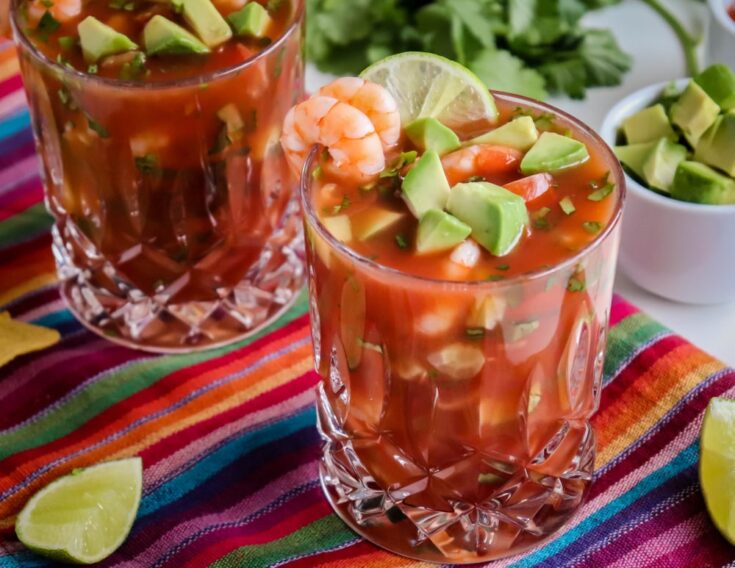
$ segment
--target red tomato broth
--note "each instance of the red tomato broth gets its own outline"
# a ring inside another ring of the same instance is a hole
[[[334,185],[323,191],[330,178],[311,179],[306,216],[312,317],[317,368],[323,379],[319,400],[321,429],[330,441],[326,451],[334,480],[352,477],[388,494],[411,523],[373,517],[369,525],[351,525],[364,535],[390,549],[414,555],[416,525],[432,529],[430,540],[437,549],[424,559],[458,562],[485,560],[517,551],[553,532],[581,504],[593,469],[594,445],[588,420],[597,407],[619,229],[618,225],[601,240],[584,231],[581,251],[562,250],[553,239],[555,230],[573,233],[562,211],[550,219],[558,225],[548,232],[531,232],[510,256],[496,259],[485,253],[477,270],[447,278],[447,283],[422,278],[444,279],[450,253],[421,257],[395,246],[395,231],[410,233],[417,228],[409,213],[401,226],[365,245],[347,244],[363,261],[328,242],[314,217],[332,213],[346,194],[353,201],[339,213],[352,216],[383,201],[376,191]],[[607,225],[618,218],[620,189],[601,202],[588,201],[589,182],[601,179],[613,168],[613,181],[622,181],[618,167],[585,135],[575,132],[590,145],[591,160],[583,167],[555,177],[560,187],[530,205],[531,212],[555,204],[563,195],[574,196],[578,213]],[[480,544],[455,523],[442,530],[422,523],[423,514],[502,502],[501,512],[513,516],[512,502],[527,499],[536,504],[524,506],[523,516],[534,519],[538,534],[523,534],[516,525],[499,521],[490,543]],[[477,303],[489,300],[503,306],[487,329],[472,328]],[[543,486],[531,480],[551,475],[563,486],[564,499],[545,497]],[[341,508],[347,517],[362,518],[366,503],[349,496]],[[454,369],[437,363],[436,354],[457,346],[462,350]],[[539,459],[563,426],[565,430],[547,459]],[[462,368],[479,355],[483,359],[480,369]],[[549,273],[524,276],[525,272],[540,270],[546,264],[554,266]],[[476,282],[498,273],[508,281]],[[504,184],[520,176],[511,175],[490,180]],[[397,199],[391,209],[404,210]],[[511,266],[504,271],[496,267],[505,262]],[[576,263],[563,263],[578,254]]]

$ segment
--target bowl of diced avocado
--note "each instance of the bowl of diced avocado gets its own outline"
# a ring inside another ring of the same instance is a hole
[[[613,147],[626,172],[629,195],[625,209],[620,257],[621,268],[641,287],[660,296],[685,303],[710,304],[735,301],[735,71],[722,64],[708,68],[694,78],[649,86],[628,96],[610,110],[601,130],[602,136]]]

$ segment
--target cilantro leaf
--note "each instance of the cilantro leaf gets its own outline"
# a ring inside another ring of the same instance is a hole
[[[493,51],[485,50],[468,65],[488,86],[494,89],[511,92],[538,99],[546,99],[547,93],[543,76],[533,69],[524,67],[523,61],[504,50]]]
[[[584,64],[587,76],[587,86],[612,86],[620,84],[623,76],[632,66],[632,58],[620,49],[611,31],[595,29],[586,31],[580,47],[580,57]]]

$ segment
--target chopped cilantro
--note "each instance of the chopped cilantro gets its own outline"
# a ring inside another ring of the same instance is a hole
[[[547,207],[543,207],[534,213],[533,218],[534,227],[541,230],[548,230],[551,226],[549,220],[546,218],[551,211],[551,209]]]
[[[380,174],[380,179],[390,178],[399,176],[401,170],[407,165],[409,165],[415,162],[418,156],[417,151],[410,151],[408,152],[402,152],[394,162]]]
[[[471,339],[477,339],[481,338],[485,336],[485,329],[481,328],[467,328],[466,331],[466,336]]]
[[[599,233],[603,226],[599,222],[593,221],[587,221],[583,223],[583,227],[587,232],[591,234],[595,234]]]
[[[562,210],[566,215],[570,215],[574,213],[576,209],[572,201],[569,197],[564,197],[559,203]]]
[[[61,25],[57,19],[52,16],[50,11],[46,10],[41,18],[38,22],[38,26],[36,26],[36,34],[43,42],[48,41],[49,36],[57,30],[58,30]]]
[[[402,234],[400,233],[395,236],[395,241],[397,245],[400,249],[407,249],[409,245],[408,244],[407,238]]]
[[[567,286],[567,290],[571,292],[583,292],[586,288],[586,283],[575,275],[570,278]]]
[[[65,87],[61,87],[58,91],[58,97],[63,105],[69,107],[71,102],[71,97],[68,91]]]
[[[323,171],[322,167],[319,165],[317,166],[316,166],[312,172],[312,177],[314,180],[318,180],[322,177]]]
[[[597,202],[601,201],[607,197],[613,192],[615,188],[615,184],[611,182],[607,182],[606,184],[589,195],[588,196],[589,200]]]
[[[510,265],[506,264],[501,264],[496,266],[496,269],[503,271],[506,271],[510,269]]]
[[[156,156],[151,154],[148,154],[144,156],[139,156],[134,158],[134,162],[137,169],[143,174],[150,174],[158,172],[160,170]]]
[[[279,10],[282,5],[284,1],[285,0],[268,0],[267,5],[267,10],[270,12],[274,12]]]
[[[95,132],[100,138],[108,138],[109,134],[108,130],[100,124],[95,121],[91,118],[88,117],[88,124],[89,128]]]
[[[87,69],[87,72],[90,74],[97,74],[98,72],[98,66],[95,64],[90,64]]]
[[[488,180],[482,176],[476,175],[471,177],[466,180],[466,183],[485,182]]]
[[[493,274],[488,277],[487,280],[492,282],[505,280],[506,277],[502,275],[497,274]]]
[[[347,195],[345,195],[342,200],[341,203],[333,207],[332,214],[336,215],[340,213],[346,209],[352,203]]]
[[[120,72],[120,78],[124,80],[133,80],[142,76],[146,71],[146,56],[142,52],[138,52],[134,55],[133,59],[123,65]]]

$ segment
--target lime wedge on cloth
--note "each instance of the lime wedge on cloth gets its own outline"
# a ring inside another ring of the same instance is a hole
[[[16,532],[20,541],[31,550],[55,560],[85,564],[97,562],[112,554],[124,541],[133,525],[141,498],[142,484],[142,460],[138,457],[103,463],[75,471],[52,482],[33,496],[20,513],[16,521]]]
[[[722,398],[713,398],[709,404],[704,418],[701,435],[700,479],[702,490],[709,513],[715,525],[727,540],[735,544],[735,401]]]
[[[497,122],[498,114],[495,102],[486,85],[471,71],[459,64],[443,57],[432,54],[417,52],[407,52],[388,57],[370,66],[361,74],[362,78],[385,87],[395,98],[399,106],[402,124],[406,125],[420,118],[435,118],[450,128],[454,128],[476,122]]]

